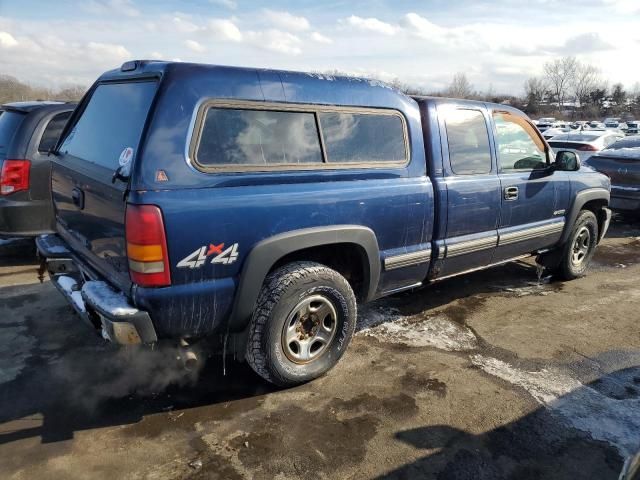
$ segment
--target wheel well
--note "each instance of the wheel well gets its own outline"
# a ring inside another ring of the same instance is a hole
[[[603,199],[597,199],[586,202],[581,209],[591,211],[596,216],[598,223],[598,227],[599,235],[601,235],[600,232],[602,232],[606,220],[606,216],[605,212],[603,208],[608,206],[608,202]]]
[[[368,288],[369,266],[366,251],[358,245],[350,243],[336,243],[338,244],[325,245],[307,248],[292,252],[279,259],[271,268],[270,272],[286,264],[297,261],[313,261],[324,265],[340,273],[349,283],[359,301],[366,297]]]

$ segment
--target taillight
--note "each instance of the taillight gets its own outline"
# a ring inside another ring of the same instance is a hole
[[[582,151],[598,151],[598,149],[597,148],[593,146],[588,144],[584,144],[577,147],[577,150]]]
[[[0,174],[0,195],[8,195],[17,192],[27,190],[29,189],[30,171],[31,162],[28,160],[4,160]]]
[[[136,205],[128,204],[126,212],[125,228],[126,232],[127,252],[130,275],[133,282],[141,286],[151,287],[169,286],[171,282],[167,244],[162,213],[159,207],[152,205]]]

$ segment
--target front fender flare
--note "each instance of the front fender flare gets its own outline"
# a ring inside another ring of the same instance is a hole
[[[243,265],[228,326],[230,331],[238,332],[245,328],[250,319],[265,278],[272,267],[281,259],[287,255],[307,248],[345,243],[354,244],[362,248],[366,254],[366,258],[364,278],[366,295],[365,300],[369,301],[374,298],[379,282],[381,266],[379,249],[376,237],[373,231],[366,227],[355,225],[338,225],[334,226],[308,228],[286,232],[262,240],[253,247]]]
[[[577,193],[567,216],[564,230],[559,243],[562,245],[567,242],[572,231],[575,223],[580,212],[587,203],[594,200],[604,200],[608,206],[610,199],[610,192],[604,188],[597,187],[583,190]]]

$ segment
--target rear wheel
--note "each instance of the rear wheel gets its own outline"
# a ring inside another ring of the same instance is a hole
[[[571,280],[583,276],[588,268],[598,242],[598,223],[596,217],[593,212],[584,209],[579,215],[573,227],[572,233],[564,247],[561,261],[557,272],[566,280]]]
[[[292,386],[317,378],[332,368],[344,353],[354,332],[356,319],[356,302],[354,293],[345,278],[337,272],[321,264],[310,262],[295,262],[278,269],[267,277],[262,288],[249,328],[249,338],[246,357],[249,364],[260,376],[273,383],[283,386]]]

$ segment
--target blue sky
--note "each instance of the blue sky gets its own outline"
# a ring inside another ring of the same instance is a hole
[[[525,78],[541,73],[544,62],[556,56],[577,55],[581,60],[595,64],[610,83],[621,81],[630,89],[640,78],[640,2],[636,0],[563,0],[431,1],[385,0],[338,2],[326,1],[187,0],[179,2],[164,0],[60,0],[56,1],[0,0],[0,73],[12,75],[35,84],[59,86],[71,83],[89,84],[102,72],[133,58],[149,58],[314,71],[339,70],[355,74],[374,75],[385,80],[398,78],[407,83],[433,90],[444,88],[456,72],[465,72],[477,89],[520,94]]]

